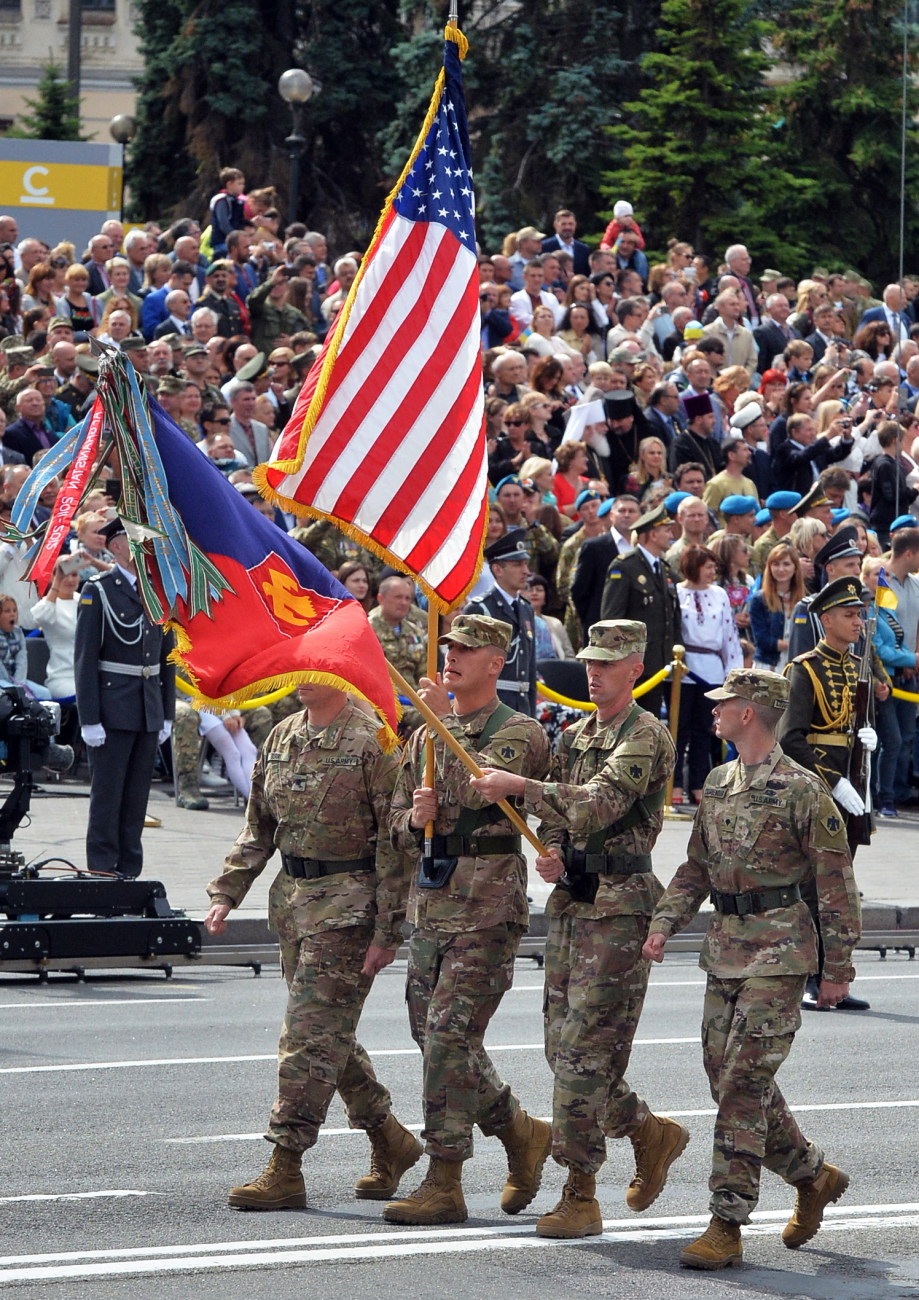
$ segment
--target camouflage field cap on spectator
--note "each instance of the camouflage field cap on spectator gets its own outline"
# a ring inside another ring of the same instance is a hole
[[[0,339],[0,352],[8,353],[9,351],[24,347],[26,346],[26,341],[23,335],[19,334],[12,334]]]
[[[577,653],[577,659],[584,660],[619,661],[633,654],[644,654],[647,642],[647,627],[644,623],[633,620],[605,620],[593,624],[589,630],[589,644]]]
[[[789,685],[787,680],[779,674],[766,670],[748,669],[733,669],[727,675],[723,685],[705,693],[706,698],[717,700],[740,698],[755,703],[765,704],[778,711],[784,711],[787,707],[789,692]]]
[[[178,395],[184,393],[188,385],[188,381],[177,376],[168,375],[161,378],[158,383],[157,390],[157,394],[167,394]]]
[[[29,346],[20,346],[20,347],[8,349],[6,353],[8,367],[21,366],[29,366],[34,362],[35,356],[34,349]]]
[[[72,320],[68,317],[56,315],[51,318],[48,327],[49,334],[54,328],[65,328],[73,331],[74,328]]]
[[[483,615],[459,615],[448,632],[438,638],[438,644],[453,642],[474,648],[497,648],[505,652],[509,649],[513,631],[511,624]]]
[[[146,350],[147,346],[147,342],[141,335],[131,334],[121,341],[121,349],[123,352],[140,351]]]

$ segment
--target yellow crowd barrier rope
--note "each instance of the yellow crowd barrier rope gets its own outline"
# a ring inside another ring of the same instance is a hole
[[[919,693],[909,692],[893,687],[890,693],[894,698],[911,702],[919,703]]]
[[[541,682],[537,682],[537,694],[553,702],[585,712],[594,711],[596,707],[592,702],[573,700],[554,691]],[[676,661],[673,661],[640,685],[633,692],[633,698],[639,698],[656,687],[670,675]]]
[[[240,710],[245,711],[253,710],[264,705],[268,705],[291,693],[296,687],[284,686],[271,692],[246,701],[237,706]],[[176,685],[182,693],[191,696],[195,693],[192,687],[177,675],[176,679]]]

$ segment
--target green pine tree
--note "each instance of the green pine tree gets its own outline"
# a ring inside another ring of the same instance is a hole
[[[616,112],[614,106],[638,91],[637,57],[651,45],[659,0],[615,0],[604,7],[601,31],[594,0],[533,0],[525,6],[483,6],[459,19],[471,50],[462,67],[476,176],[478,236],[483,248],[498,249],[506,232],[533,222],[545,230],[558,206],[569,206],[578,214],[580,234],[589,239],[598,221],[602,167],[608,165],[611,149],[604,129]],[[404,86],[379,141],[390,176],[396,176],[415,137],[437,72],[441,34],[447,17],[447,0],[418,0],[402,13],[407,34],[392,55]]]
[[[772,201],[768,205],[771,215],[782,221],[793,242],[809,246],[815,262],[854,266],[880,284],[896,275],[898,267],[903,25],[903,0],[778,0],[773,16],[775,53],[791,74],[776,87],[775,136],[787,166],[800,180],[799,202],[783,210]],[[919,236],[919,219],[914,198],[919,180],[916,119],[919,109],[917,28],[910,26],[907,54],[908,79],[906,169],[906,247],[908,260]]]
[[[610,138],[625,152],[623,165],[605,174],[603,191],[610,204],[624,198],[632,203],[649,246],[663,248],[669,237],[689,240],[701,248],[720,253],[726,244],[742,238],[761,256],[776,256],[785,243],[761,218],[763,191],[770,185],[785,194],[794,184],[770,153],[769,108],[771,93],[764,78],[770,64],[762,48],[767,29],[746,0],[663,0],[657,50],[641,60],[646,83],[636,99],[625,105],[625,120],[609,129]]]
[[[79,98],[73,95],[61,68],[52,61],[42,65],[42,73],[36,88],[36,98],[24,100],[31,112],[21,116],[19,129],[8,133],[23,138],[66,141],[84,141],[88,138],[81,133]]]

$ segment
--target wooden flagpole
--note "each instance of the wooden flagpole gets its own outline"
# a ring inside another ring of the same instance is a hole
[[[430,739],[432,728],[473,776],[482,776],[483,772],[462,746],[392,664],[388,664],[390,674],[399,691],[408,697],[417,711],[421,713],[428,725],[428,735]],[[548,851],[522,817],[505,799],[497,800],[498,805],[510,820],[541,856],[548,856]],[[425,835],[427,839],[430,827],[425,827]]]
[[[436,681],[438,656],[439,614],[429,602],[428,612],[427,643],[427,660],[426,675],[431,681]],[[424,785],[429,789],[435,789],[435,765],[434,732],[429,721],[426,733]],[[424,834],[424,852],[426,857],[432,857],[432,842],[434,834],[434,821],[426,823]]]

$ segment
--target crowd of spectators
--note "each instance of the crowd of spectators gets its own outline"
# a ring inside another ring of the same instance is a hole
[[[880,567],[901,601],[898,611],[878,610],[877,673],[908,690],[915,684],[919,593],[919,277],[875,288],[856,270],[815,267],[803,281],[754,264],[750,251],[739,242],[712,256],[674,238],[663,255],[647,250],[639,218],[623,199],[597,246],[578,238],[577,215],[563,208],[548,230],[528,226],[509,234],[498,251],[477,253],[492,541],[518,528],[528,555],[538,660],[570,659],[601,611],[609,561],[642,543],[633,525],[663,507],[668,534],[662,554],[680,606],[674,639],[693,647],[679,744],[687,769],[678,773],[677,798],[693,799],[713,759],[703,690],[743,661],[781,670],[787,661],[798,604],[825,581],[824,547],[840,529],[854,529],[869,591]],[[371,611],[386,573],[378,560],[326,523],[302,524],[263,502],[252,484],[252,467],[266,459],[360,266],[361,250],[341,249],[330,259],[327,237],[298,223],[284,228],[273,189],[247,191],[243,173],[227,167],[205,215],[129,229],[107,220],[85,249],[64,241],[52,248],[0,215],[0,518],[6,519],[22,473],[91,407],[96,370],[90,336],[121,349],[149,392],[250,503],[312,550]],[[911,800],[916,705],[890,699],[880,729],[885,812]],[[19,553],[7,543],[0,555],[0,590],[18,601],[21,624],[60,625],[60,615],[42,607],[17,570]],[[407,616],[378,615],[377,624],[407,671],[425,627],[416,593]],[[83,561],[79,583],[111,561],[94,546],[99,518],[90,508],[71,541]],[[471,596],[480,597],[495,583],[488,565]]]

